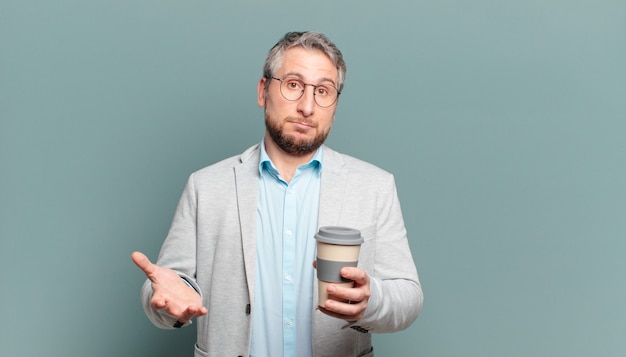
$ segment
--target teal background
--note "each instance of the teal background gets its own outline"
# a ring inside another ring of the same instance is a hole
[[[187,177],[192,171],[242,151],[263,137],[262,110],[256,106],[256,88],[265,54],[285,31],[310,29],[325,32],[343,51],[349,68],[329,145],[395,173],[411,244],[426,298],[422,314],[408,330],[374,337],[377,356],[626,356],[626,4],[623,0],[437,1],[296,1],[0,0],[0,332],[0,356],[192,356],[195,328],[164,332],[152,326],[142,312],[138,296],[143,277],[128,257],[136,249],[155,259]]]

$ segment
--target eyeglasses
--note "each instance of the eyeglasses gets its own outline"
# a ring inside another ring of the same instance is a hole
[[[280,92],[284,98],[290,101],[295,101],[300,99],[303,95],[307,86],[312,86],[314,89],[314,100],[320,107],[325,108],[332,106],[337,100],[340,93],[333,85],[327,84],[316,85],[304,83],[302,80],[294,77],[289,77],[282,79],[274,77],[270,78],[280,82]]]

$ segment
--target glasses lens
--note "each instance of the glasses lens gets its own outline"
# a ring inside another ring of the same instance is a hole
[[[290,78],[285,78],[281,84],[281,92],[286,99],[292,101],[298,100],[302,95],[304,91],[305,87],[303,82],[298,79]]]
[[[322,107],[328,107],[334,104],[337,98],[337,90],[333,86],[327,85],[320,85],[315,87],[315,95],[314,97],[317,104]]]

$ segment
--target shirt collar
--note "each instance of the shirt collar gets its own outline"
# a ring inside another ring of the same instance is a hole
[[[260,146],[260,155],[259,170],[260,174],[263,174],[263,170],[267,170],[276,176],[280,175],[278,171],[271,160],[265,149],[264,139]],[[323,145],[316,150],[314,155],[308,163],[299,166],[298,170],[303,170],[309,168],[321,168],[322,164],[323,149]]]

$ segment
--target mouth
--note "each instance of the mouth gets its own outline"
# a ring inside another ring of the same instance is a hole
[[[287,119],[287,122],[295,125],[300,128],[307,129],[312,128],[316,128],[317,126],[316,124],[311,121],[302,119]]]

